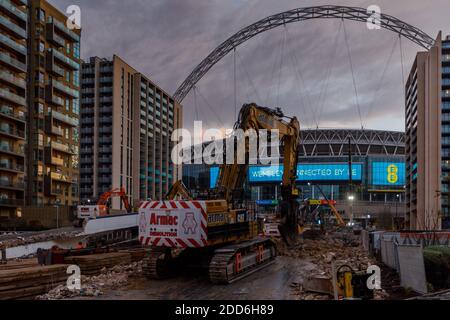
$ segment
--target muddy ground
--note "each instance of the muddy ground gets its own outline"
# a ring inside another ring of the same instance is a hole
[[[105,270],[103,275],[95,278],[85,279],[88,287],[80,294],[65,294],[64,290],[51,293],[43,298],[50,299],[93,299],[138,300],[155,299],[204,300],[226,299],[239,300],[322,300],[333,299],[330,295],[312,292],[304,287],[305,280],[311,277],[331,277],[331,261],[341,264],[348,264],[355,268],[367,266],[377,262],[372,258],[368,257],[361,247],[357,237],[342,237],[342,235],[334,235],[305,240],[295,248],[289,248],[278,242],[279,255],[275,262],[264,269],[230,285],[213,285],[208,281],[207,273],[197,271],[186,274],[182,274],[170,279],[162,280],[148,280],[142,274],[142,265],[138,264],[113,271]],[[375,299],[400,299],[405,298],[404,292],[399,288],[398,277],[394,272],[384,269],[382,273],[382,282],[383,290],[376,290]]]

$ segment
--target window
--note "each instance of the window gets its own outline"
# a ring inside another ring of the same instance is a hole
[[[37,8],[36,11],[36,18],[42,22],[45,22],[45,11],[43,9],[39,8]]]
[[[72,102],[72,111],[73,113],[78,115],[79,113],[79,99],[73,99]]]
[[[69,54],[71,53],[71,49],[69,41],[67,44],[66,42],[66,53]]]
[[[73,54],[75,58],[79,59],[80,57],[80,45],[79,43],[75,43],[73,49]]]
[[[36,71],[36,73],[35,80],[40,83],[43,84],[44,84],[45,80],[44,75],[42,72]]]
[[[39,41],[39,43],[37,45],[37,51],[41,53],[45,52],[45,43],[43,41]]]
[[[70,82],[70,73],[71,72],[67,71],[65,73],[65,78],[67,82]]]
[[[78,87],[79,87],[79,71],[74,71],[73,76],[73,84]]]
[[[65,101],[65,107],[66,111],[70,111],[70,101],[71,100],[67,99]]]

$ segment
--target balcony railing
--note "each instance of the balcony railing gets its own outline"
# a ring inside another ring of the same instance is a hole
[[[56,28],[62,32],[65,36],[69,37],[72,41],[77,42],[79,42],[81,37],[74,32],[68,29],[65,24],[57,20],[52,17],[49,17],[47,21],[49,23],[53,23]]]
[[[21,190],[24,189],[24,182],[22,181],[14,181],[0,180],[0,187],[7,188],[17,189]]]
[[[59,47],[65,47],[65,42],[63,38],[59,36],[55,33],[54,28],[48,27],[46,31],[47,40],[51,42],[55,45]]]
[[[8,0],[3,0],[1,1],[0,2],[0,6],[4,8],[8,11],[13,14],[18,18],[25,22],[27,22],[27,13],[19,9],[13,4]]]
[[[79,98],[79,91],[71,88],[65,85],[61,82],[56,80],[52,80],[51,82],[51,86],[52,84],[54,88],[67,95],[71,96],[71,97],[76,99]]]
[[[0,127],[0,132],[8,135],[23,139],[25,139],[25,132],[16,128],[4,128]]]
[[[0,24],[4,26],[10,30],[14,35],[22,39],[26,39],[27,37],[27,31],[11,21],[5,17],[0,15]]]
[[[50,177],[52,180],[56,180],[58,181],[72,183],[72,180],[70,176],[60,173],[52,172],[50,173]]]
[[[0,97],[11,102],[22,106],[26,106],[26,100],[25,98],[20,96],[5,89],[1,88],[0,89]]]
[[[20,88],[25,89],[26,87],[26,82],[24,79],[17,77],[13,74],[5,71],[0,71],[0,79],[1,79],[10,83]]]
[[[65,115],[57,111],[54,110],[48,113],[48,115],[60,121],[75,127],[77,127],[79,123],[79,120],[76,118],[71,117],[67,115]]]
[[[15,154],[17,155],[24,156],[25,152],[23,147],[12,147],[8,145],[0,145],[0,151],[2,151]]]
[[[16,71],[21,72],[26,72],[27,70],[26,64],[21,62],[14,58],[2,52],[0,52],[0,61],[1,61],[7,64],[11,67]]]
[[[49,48],[49,52],[54,55],[54,57],[60,61],[62,63],[69,67],[73,70],[79,70],[80,64],[77,62],[66,56],[59,51],[58,50],[50,49]]]
[[[24,199],[16,199],[4,198],[0,198],[0,206],[23,206],[24,204]]]
[[[16,120],[22,121],[22,122],[26,121],[26,117],[24,113],[16,113],[13,108],[9,106],[4,105],[0,107],[0,114],[6,115],[7,117],[12,118]]]
[[[64,102],[63,99],[55,95],[52,89],[52,86],[48,85],[46,87],[46,101],[47,103],[51,103],[58,106],[64,106]]]
[[[20,172],[24,172],[24,166],[22,165],[17,165],[19,164],[14,165],[13,163],[9,162],[7,163],[0,163],[0,169],[4,169],[9,170]]]
[[[1,33],[0,34],[0,42],[6,45],[10,48],[19,53],[25,55],[27,54],[26,47],[23,45],[13,40],[7,36]],[[0,16],[0,20],[1,22],[1,18]]]
[[[61,151],[67,153],[73,154],[74,153],[71,147],[68,145],[53,141],[48,145],[56,150]]]

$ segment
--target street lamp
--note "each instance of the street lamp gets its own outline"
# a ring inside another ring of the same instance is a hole
[[[350,225],[352,225],[353,221],[353,202],[355,198],[356,197],[352,194],[349,194],[348,199],[350,202]]]

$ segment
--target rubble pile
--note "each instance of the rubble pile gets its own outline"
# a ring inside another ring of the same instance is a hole
[[[108,269],[103,267],[101,274],[94,276],[81,276],[81,290],[69,290],[66,284],[60,285],[47,293],[43,295],[36,297],[37,300],[56,300],[80,297],[97,297],[103,294],[105,289],[117,289],[126,286],[131,278],[139,276],[142,272],[142,261],[134,262],[128,265],[119,265]]]
[[[334,260],[336,266],[347,265],[351,267],[355,270],[365,270],[370,264],[376,264],[376,260],[369,257],[360,244],[358,238],[351,235],[344,237],[341,235],[324,235],[320,238],[316,239],[303,239],[297,246],[288,248],[285,243],[281,240],[277,242],[277,247],[280,255],[303,259],[312,263],[316,267],[306,271],[305,278],[323,279],[323,283],[331,284],[332,274],[332,261]],[[304,287],[304,282],[300,281],[297,283],[292,283],[291,286],[296,296],[303,300],[324,300],[334,298],[328,294],[315,292]],[[383,290],[377,290],[375,293],[375,299],[387,299],[387,293]]]
[[[44,232],[28,236],[18,236],[14,238],[11,238],[0,241],[0,248],[8,248],[35,243],[56,240],[64,240],[72,238],[81,232],[78,230],[74,230],[70,231],[48,232]]]

